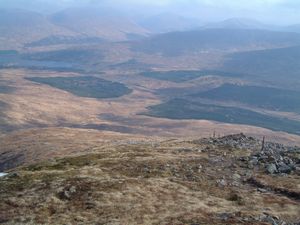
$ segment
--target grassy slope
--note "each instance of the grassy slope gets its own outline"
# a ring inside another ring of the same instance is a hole
[[[14,170],[16,174],[0,180],[0,219],[3,224],[131,224],[220,224],[265,224],[252,219],[259,217],[268,208],[268,214],[279,216],[289,222],[297,221],[299,206],[297,201],[271,192],[265,193],[258,192],[256,188],[248,185],[242,181],[252,175],[251,169],[245,168],[236,163],[238,158],[250,154],[250,150],[233,149],[195,142],[175,140],[171,141],[115,145],[108,147],[98,146],[94,148],[94,154],[63,158],[36,164]],[[286,177],[269,177],[267,181],[276,185],[294,190],[299,184],[295,176],[290,175]],[[217,185],[223,179],[227,181],[225,185]],[[241,218],[249,218],[248,222],[241,222]],[[228,220],[221,215],[229,215]],[[258,176],[262,171],[255,171]],[[262,173],[259,178],[265,179]],[[241,174],[236,179],[236,174]]]

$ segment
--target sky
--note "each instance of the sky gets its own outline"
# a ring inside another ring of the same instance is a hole
[[[50,13],[64,8],[73,7],[93,6],[101,7],[108,6],[126,12],[124,13],[148,16],[161,13],[174,13],[189,17],[197,18],[208,21],[216,21],[232,17],[246,17],[264,21],[262,22],[281,24],[295,24],[300,23],[300,0],[0,0],[0,7],[6,7],[23,8]]]

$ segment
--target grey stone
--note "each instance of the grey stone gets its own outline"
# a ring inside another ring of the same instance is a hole
[[[257,157],[252,157],[252,158],[249,163],[253,165],[258,165],[259,162]]]
[[[229,213],[221,213],[220,215],[219,213],[219,218],[224,221],[228,220],[231,216],[231,214]]]
[[[223,187],[227,185],[227,182],[223,179],[217,181],[218,186]]]
[[[269,174],[272,174],[277,173],[277,169],[275,164],[272,163],[272,164],[267,165],[267,170]]]
[[[233,180],[235,180],[236,181],[241,179],[241,176],[238,174],[236,172],[233,176]]]
[[[256,190],[262,193],[266,193],[267,191],[268,190],[261,188],[259,188]]]
[[[14,173],[10,173],[5,177],[10,178],[17,178],[21,176],[17,173],[15,171]]]
[[[283,163],[282,162],[278,169],[279,173],[290,173],[292,171],[292,167],[289,166]]]
[[[266,216],[268,217],[263,221],[266,222],[267,222],[273,225],[278,225],[278,224],[275,219],[270,216]]]

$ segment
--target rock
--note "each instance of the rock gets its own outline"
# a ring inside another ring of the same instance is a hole
[[[66,188],[64,189],[59,191],[58,196],[60,199],[65,200],[71,200],[74,195],[77,191],[75,186],[70,186],[72,187]]]
[[[267,217],[265,221],[266,222],[267,222],[273,225],[277,225],[279,224],[275,221],[276,220],[271,217]]]
[[[7,173],[2,173],[1,171],[0,175],[0,179],[2,177],[4,177],[8,175]]]
[[[241,176],[238,174],[236,172],[233,176],[233,180],[235,180],[236,181],[241,179]]]
[[[248,162],[252,165],[258,165],[259,162],[257,157],[252,157],[252,159]]]
[[[248,169],[254,169],[254,165],[252,164],[248,164]]]
[[[266,193],[267,191],[268,190],[261,188],[259,188],[256,190],[262,193]]]
[[[267,169],[266,167],[268,173],[271,174],[277,173],[277,169],[276,165],[272,163],[272,164],[267,165]]]
[[[221,220],[226,221],[233,216],[231,215],[233,214],[227,213],[222,213],[217,216],[221,219]]]
[[[289,166],[284,163],[281,163],[278,168],[279,173],[290,173],[292,171],[292,167]]]
[[[266,222],[273,225],[278,225],[277,220],[271,216],[267,215],[269,216],[266,216],[263,220],[263,222]]]
[[[217,183],[219,187],[223,187],[227,185],[227,182],[223,179],[219,180],[217,180]]]
[[[5,176],[8,178],[17,178],[21,176],[17,173],[15,171],[14,173],[10,173]]]

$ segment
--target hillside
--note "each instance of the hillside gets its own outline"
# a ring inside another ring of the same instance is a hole
[[[181,0],[0,0],[0,224],[9,225],[300,225],[300,27],[297,23],[300,19],[300,5],[279,0],[251,1]]]
[[[147,53],[161,53],[168,56],[177,56],[184,53],[191,54],[198,51],[207,51],[211,50],[220,51],[224,51],[248,49],[260,49],[276,47],[285,47],[299,45],[300,43],[300,34],[294,33],[279,32],[263,30],[239,29],[206,29],[204,30],[196,30],[180,32],[172,32],[154,36],[138,42],[132,43],[132,49],[136,51]]]
[[[69,157],[64,156],[48,161],[37,163],[7,171],[8,175],[0,177],[0,219],[2,224],[163,224],[255,224],[259,225],[270,224],[285,224],[296,225],[299,220],[299,148],[283,146],[279,144],[266,142],[263,149],[261,141],[241,134],[217,138],[212,138],[188,140],[131,140],[126,137],[120,137],[115,141],[107,139],[106,144],[94,142],[91,152]]]
[[[80,34],[85,36],[94,37],[99,37],[107,40],[111,40],[116,41],[125,40],[129,39],[134,36],[144,36],[148,33],[145,29],[138,25],[134,22],[126,17],[121,15],[116,12],[112,12],[108,10],[103,9],[81,8],[71,8],[58,12],[50,16],[50,21],[59,26],[61,26]]]
[[[15,9],[0,9],[0,50],[18,49],[25,45],[27,47],[33,47],[69,44],[95,44],[103,42],[104,40],[113,41],[127,40],[134,39],[146,36],[149,32],[125,16],[118,15],[118,13],[108,12],[104,10],[86,8],[84,9],[71,8],[55,13],[49,16],[27,10]]]
[[[258,77],[258,76],[271,79],[278,78],[290,79],[294,78],[299,79],[300,65],[299,66],[300,56],[300,46],[295,46],[291,47],[271,49],[265,50],[242,52],[236,53],[228,56],[223,69],[239,72],[250,75]]]
[[[300,33],[300,24],[296,24],[294,25],[288,26],[283,29],[283,30],[291,32],[295,32]]]
[[[259,29],[266,30],[270,29],[270,31],[272,27],[255,20],[251,19],[243,18],[231,18],[220,22],[216,22],[207,24],[204,26],[200,28],[205,29]]]
[[[154,33],[163,33],[175,31],[182,31],[192,29],[196,27],[200,26],[200,22],[196,19],[188,18],[175,14],[169,13],[164,13],[156,15],[149,17],[148,17],[140,22],[139,23],[141,26],[150,31]]]
[[[62,27],[55,25],[48,21],[46,17],[38,13],[25,10],[9,9],[0,9],[0,49],[15,49],[22,46],[24,44],[35,41],[53,35],[74,36],[75,33]]]

